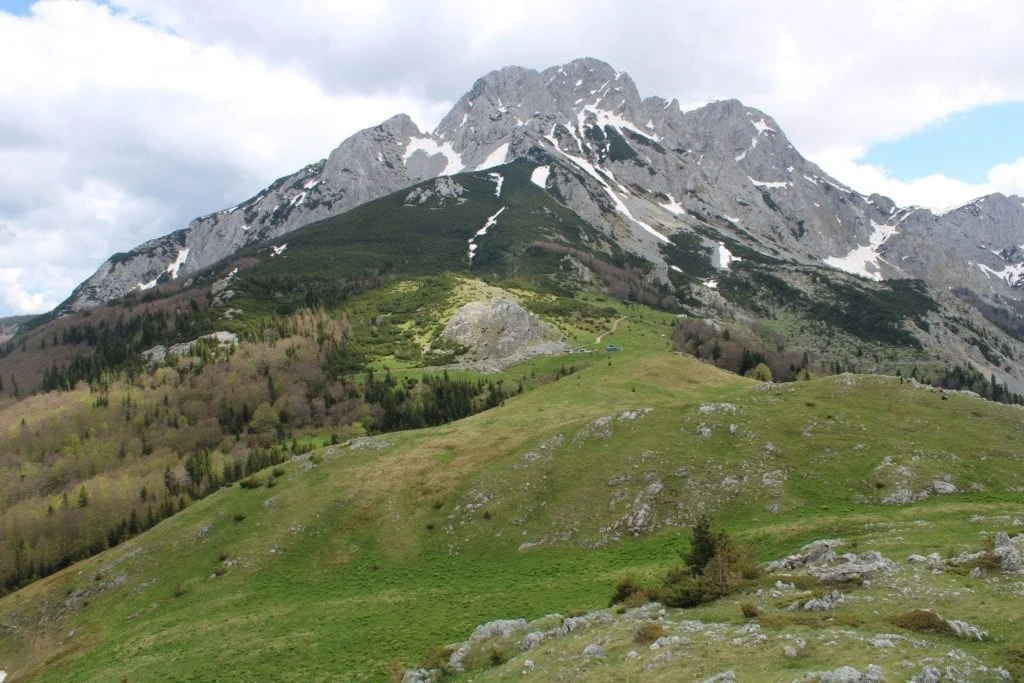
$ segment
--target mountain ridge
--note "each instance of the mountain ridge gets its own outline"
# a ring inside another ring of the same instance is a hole
[[[1024,243],[1024,206],[1013,198],[990,194],[942,215],[911,207],[899,208],[886,197],[856,193],[801,156],[771,116],[733,100],[722,100],[684,111],[677,101],[654,96],[642,99],[632,78],[598,59],[582,58],[541,71],[509,66],[484,75],[457,101],[432,132],[423,132],[406,114],[398,114],[345,140],[324,159],[282,177],[240,205],[194,219],[188,227],[111,257],[58,308],[58,312],[86,309],[133,291],[188,277],[230,256],[245,245],[277,237],[428,178],[498,165],[515,158],[559,159],[565,170],[551,174],[551,187],[570,208],[656,265],[656,276],[666,282],[669,267],[657,249],[669,234],[703,225],[737,238],[750,237],[753,248],[807,263],[824,263],[871,278],[920,277],[940,286],[964,284],[983,293],[1018,298],[1023,279],[1017,242]],[[971,235],[978,232],[996,248],[966,260]],[[988,221],[978,219],[978,203],[994,208]],[[949,248],[934,249],[937,234]]]

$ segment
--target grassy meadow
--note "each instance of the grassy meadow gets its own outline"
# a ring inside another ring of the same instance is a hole
[[[950,555],[979,548],[984,534],[1013,530],[1013,520],[1024,516],[1022,453],[1024,415],[1020,409],[914,387],[895,378],[844,375],[783,385],[763,385],[669,351],[669,316],[647,312],[634,318],[624,305],[617,330],[602,340],[623,350],[547,358],[505,371],[510,380],[581,361],[575,373],[505,401],[501,406],[448,425],[325,446],[280,465],[272,487],[222,489],[132,540],[0,599],[0,667],[15,680],[196,680],[269,678],[287,680],[380,680],[399,667],[415,667],[430,646],[464,640],[476,625],[493,619],[579,613],[605,607],[614,586],[628,574],[655,579],[676,564],[689,538],[686,525],[705,512],[762,561],[782,557],[815,538],[841,538],[861,551],[873,548],[901,563],[912,553]],[[992,665],[1009,666],[1022,628],[1012,579],[973,580],[964,572],[851,590],[855,598],[828,617],[794,614],[769,604],[764,632],[807,637],[833,627],[866,634],[893,632],[889,617],[920,605],[984,627],[992,638],[955,646]],[[709,640],[701,656],[681,657],[663,668],[665,680],[711,675],[728,667],[762,680],[794,680],[803,671],[866,663],[874,653],[862,642],[847,638],[835,649],[816,644],[794,661],[775,651],[735,648]],[[585,641],[561,640],[474,675],[517,678],[525,655],[552,677],[581,672],[593,681],[644,677],[646,660],[628,658],[630,631],[618,622],[607,627],[608,657],[598,663],[577,661]],[[737,628],[745,622],[733,597],[677,615]],[[948,480],[962,492],[900,506],[880,504],[893,490],[927,490],[935,479]],[[595,342],[591,331],[575,330],[581,344]],[[647,505],[646,521],[635,519],[640,505]]]

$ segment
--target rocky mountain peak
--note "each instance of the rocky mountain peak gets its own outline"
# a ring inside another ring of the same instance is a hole
[[[328,157],[279,180],[238,206],[197,219],[184,229],[112,258],[72,295],[70,306],[79,309],[198,272],[253,242],[278,239],[291,231],[427,179],[493,167],[522,156],[548,166],[545,184],[564,204],[627,249],[654,263],[653,277],[667,283],[670,270],[682,267],[666,258],[663,249],[678,232],[701,233],[705,247],[716,251],[729,238],[772,257],[840,268],[869,278],[920,277],[945,285],[962,280],[970,286],[1014,296],[1024,277],[1001,253],[1016,259],[1014,248],[1024,246],[1024,206],[1019,198],[992,195],[939,215],[919,209],[898,209],[888,197],[859,195],[801,156],[772,117],[731,98],[689,108],[655,95],[642,99],[631,77],[589,56],[539,71],[510,65],[479,78],[430,134],[423,132],[403,113],[345,139]]]

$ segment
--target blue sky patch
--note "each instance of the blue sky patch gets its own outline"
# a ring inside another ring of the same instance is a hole
[[[29,8],[33,4],[32,0],[0,0],[0,12],[16,15],[27,15],[30,13]]]
[[[988,170],[999,163],[1011,163],[1024,156],[1024,103],[1007,103],[978,108],[952,116],[943,121],[895,142],[882,143],[871,147],[862,161],[887,168],[895,178],[905,181],[934,174],[941,174],[972,183],[986,182]]]

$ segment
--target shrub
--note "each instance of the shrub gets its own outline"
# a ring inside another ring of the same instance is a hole
[[[924,633],[931,633],[956,636],[956,632],[951,625],[937,614],[929,610],[917,609],[891,618],[890,622],[899,627],[908,630]]]
[[[444,645],[434,644],[427,648],[420,662],[421,667],[429,670],[433,669],[444,670],[447,668],[451,653],[450,649]]]
[[[499,643],[495,643],[490,646],[488,657],[488,661],[493,667],[501,664],[508,660],[510,656],[508,649],[503,645]]]
[[[174,597],[181,597],[185,595],[186,591],[184,584],[179,582],[176,586],[173,593]]]
[[[616,585],[615,589],[612,596],[609,601],[609,607],[624,602],[643,588],[637,583],[633,577],[627,577]]]
[[[241,513],[237,513],[233,515],[233,518],[235,522],[240,522],[245,520],[246,516],[245,514]]]
[[[677,578],[673,581],[667,579],[663,590],[662,599],[663,604],[670,607],[687,608],[695,607],[722,597],[725,593],[720,590],[713,584],[702,577],[694,577],[684,572],[679,572]]]
[[[271,470],[274,477],[282,477],[285,473],[284,467],[275,467]]]
[[[637,627],[634,632],[634,641],[639,644],[649,644],[667,635],[666,630],[660,624],[649,622]]]
[[[388,683],[401,683],[405,679],[406,671],[400,660],[396,658],[390,663],[388,671]]]
[[[720,541],[719,535],[714,533],[711,528],[711,519],[703,514],[698,520],[691,532],[691,546],[689,552],[681,552],[682,558],[694,576],[701,574],[706,566],[716,554]]]
[[[651,602],[663,602],[663,596],[664,590],[658,586],[650,586],[640,589],[629,596],[623,604],[628,608],[634,608],[642,606]]]
[[[745,602],[740,605],[741,612],[744,618],[751,619],[759,617],[763,611],[756,603],[750,602]]]
[[[1015,680],[1021,680],[1024,676],[1024,645],[1017,644],[1008,646],[1005,651],[1007,663],[1007,668],[1013,676]]]

